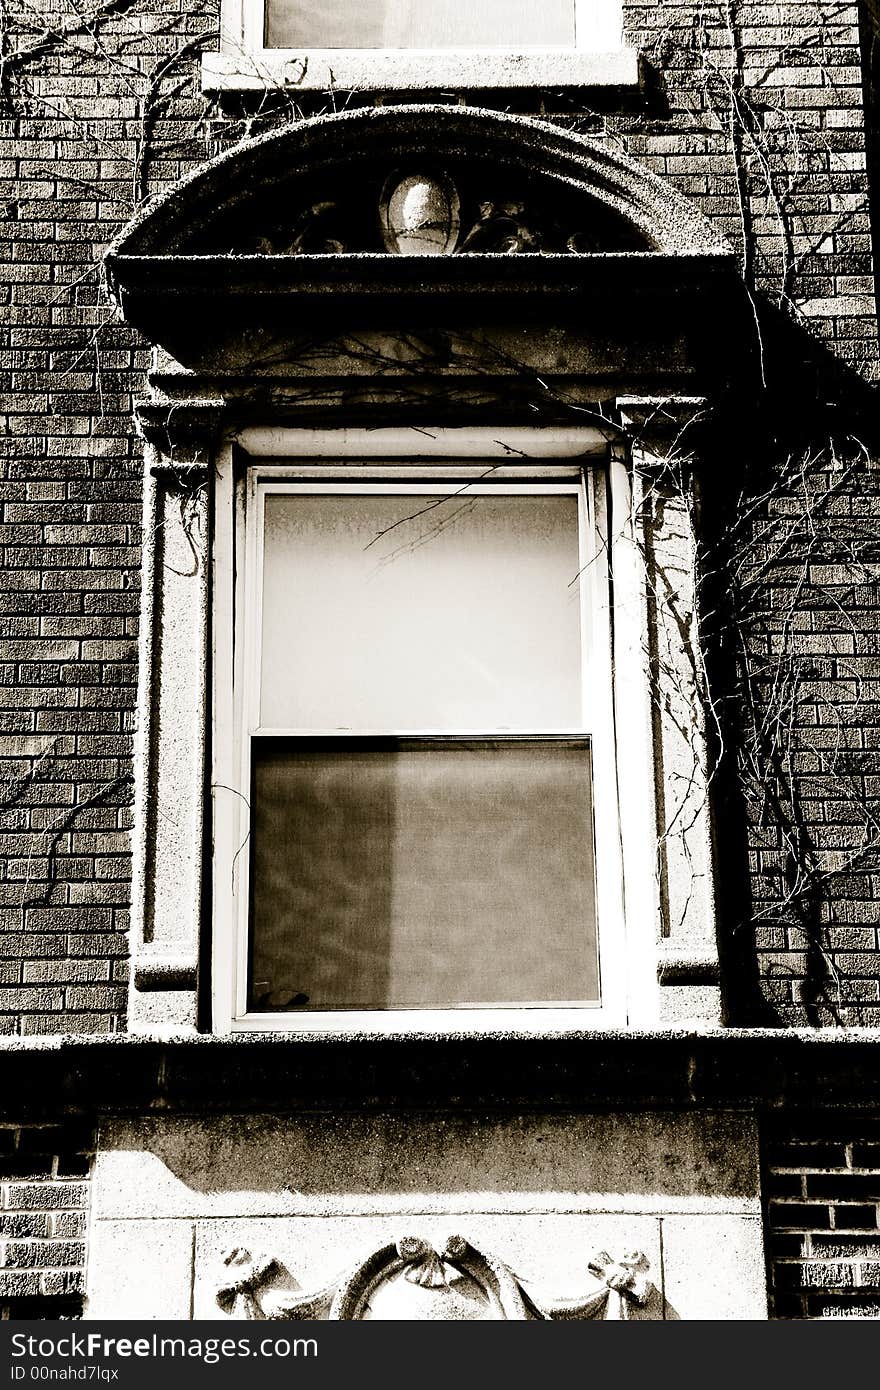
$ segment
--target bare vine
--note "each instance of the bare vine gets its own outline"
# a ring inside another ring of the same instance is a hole
[[[682,639],[673,658],[652,652],[655,698],[669,718],[670,706],[702,708],[708,742],[693,737],[693,785],[702,812],[701,787],[710,792],[726,758],[734,758],[737,783],[744,801],[752,860],[752,912],[734,926],[764,961],[764,992],[780,1013],[816,1023],[856,1021],[859,996],[837,963],[841,947],[834,934],[847,931],[846,898],[871,898],[870,874],[880,868],[880,808],[869,777],[879,769],[876,754],[861,745],[861,729],[870,723],[871,617],[880,589],[880,533],[868,504],[877,505],[880,477],[866,447],[855,436],[833,437],[771,462],[744,460],[740,485],[725,501],[720,524],[693,549],[691,581],[671,584],[662,570],[654,570],[653,597]],[[642,498],[639,530],[648,534],[654,517],[675,499],[689,511],[699,507],[700,472],[690,454],[673,449],[655,468]],[[687,787],[660,838],[675,836],[686,847],[688,825],[680,822],[695,805]],[[726,679],[719,684],[714,658],[723,650]]]
[[[785,70],[810,64],[831,94],[837,84],[831,57],[834,48],[847,40],[850,18],[842,6],[816,7],[812,31],[801,31],[762,58],[759,69],[743,41],[740,0],[723,0],[696,8],[689,21],[669,28],[655,42],[648,57],[663,72],[677,67],[685,71],[695,102],[681,111],[690,129],[723,135],[729,154],[738,210],[741,272],[751,301],[760,338],[761,298],[769,298],[777,307],[798,320],[805,314],[801,276],[813,259],[829,249],[855,218],[868,210],[868,196],[858,176],[850,177],[838,166],[830,132],[809,123],[786,103]],[[808,228],[805,210],[817,176],[836,169],[850,185],[851,206],[828,212],[818,232]]]

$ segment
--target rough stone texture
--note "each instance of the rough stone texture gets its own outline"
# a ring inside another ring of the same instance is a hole
[[[501,1258],[520,1274],[560,1297],[578,1295],[590,1282],[585,1266],[593,1251],[605,1248],[618,1252],[636,1247],[648,1256],[654,1278],[660,1278],[660,1221],[653,1217],[531,1215],[524,1217],[424,1213],[416,1210],[381,1218],[360,1216],[280,1219],[118,1220],[97,1221],[94,1229],[87,1317],[94,1320],[127,1318],[216,1320],[222,1316],[216,1301],[217,1288],[228,1277],[223,1258],[235,1247],[278,1258],[290,1280],[307,1293],[331,1285],[376,1249],[406,1233],[418,1235],[441,1247],[449,1233],[462,1233],[484,1253]],[[120,1261],[121,1272],[111,1273],[110,1252]]]
[[[598,55],[585,51],[547,55],[540,52],[510,56],[501,51],[478,56],[446,50],[433,55],[411,54],[405,50],[364,50],[334,57],[331,63],[268,57],[255,62],[242,53],[204,55],[204,77],[211,90],[263,90],[268,86],[294,85],[298,92],[325,92],[329,86],[363,89],[393,86],[415,91],[470,87],[476,84],[504,88],[539,88],[558,85],[632,87],[638,83],[637,54],[628,48]]]
[[[141,391],[147,359],[143,344],[115,319],[100,288],[99,257],[146,193],[161,190],[213,153],[288,119],[331,109],[336,99],[297,91],[202,95],[198,54],[216,44],[214,0],[132,0],[89,25],[45,5],[37,24],[29,7],[11,2],[5,11],[8,37],[0,131],[0,198],[4,434],[0,440],[0,681],[0,854],[0,1032],[113,1031],[122,1020],[130,876],[128,831],[139,565],[140,448],[131,426],[132,396]],[[857,6],[844,4],[828,18],[812,0],[776,5],[703,6],[671,0],[649,6],[626,1],[626,41],[642,50],[647,81],[642,96],[611,88],[469,93],[469,102],[536,114],[605,140],[674,184],[740,249],[747,231],[755,283],[791,309],[808,340],[824,345],[834,361],[871,382],[878,373]],[[797,762],[810,835],[826,857],[837,856],[832,900],[823,906],[821,953],[831,961],[839,1015],[849,1022],[880,1021],[880,960],[872,902],[878,893],[875,865],[855,851],[852,794],[873,808],[880,785],[874,574],[855,576],[843,566],[849,538],[827,553],[820,602],[801,597],[794,624],[817,676]],[[798,924],[767,919],[759,930],[768,998],[783,1021],[830,1021],[834,1009],[811,1009],[802,985],[813,967]],[[762,831],[751,840],[757,899],[771,903],[785,847]],[[880,501],[870,485],[837,499],[850,522],[872,526]],[[729,120],[731,91],[740,119]],[[793,587],[780,576],[783,600]]]
[[[87,1317],[217,1318],[216,1288],[227,1280],[222,1257],[236,1246],[279,1259],[300,1290],[324,1288],[386,1242],[411,1232],[441,1247],[454,1232],[554,1297],[573,1299],[589,1287],[587,1264],[594,1251],[643,1251],[665,1304],[652,1315],[673,1318],[762,1318],[766,1309],[757,1182],[756,1128],[749,1116],[700,1112],[689,1116],[652,1114],[517,1116],[386,1114],[332,1118],[260,1116],[109,1121],[102,1129],[97,1156]]]
[[[578,1209],[599,1212],[675,1211],[709,1213],[757,1213],[757,1150],[753,1123],[741,1115],[698,1113],[545,1116],[515,1115],[505,1117],[408,1111],[400,1115],[303,1117],[299,1122],[261,1115],[201,1120],[178,1118],[108,1121],[101,1128],[94,1208],[96,1219],[171,1217],[358,1214],[445,1209],[473,1212],[492,1210],[544,1212],[573,1201]]]
[[[0,1124],[0,1318],[53,1318],[77,1316],[82,1299],[86,1253],[88,1182],[95,1137],[89,1126],[78,1120],[54,1124]]]
[[[762,1253],[763,1235],[760,1217],[736,1218],[725,1216],[710,1218],[677,1215],[664,1217],[662,1224],[664,1259],[664,1293],[669,1307],[675,1309],[680,1317],[686,1317],[688,1309],[699,1308],[699,1318],[724,1321],[739,1318],[753,1320],[766,1317],[766,1274]]]
[[[194,1239],[191,1224],[185,1221],[153,1219],[147,1221],[104,1221],[95,1225],[90,1246],[88,1318],[189,1320],[192,1316],[191,1288]]]
[[[764,1187],[768,1226],[768,1257],[773,1315],[778,1318],[809,1319],[880,1316],[880,1121],[877,1116],[848,1116],[843,1113],[819,1122],[814,1116],[768,1124],[762,1136]]]

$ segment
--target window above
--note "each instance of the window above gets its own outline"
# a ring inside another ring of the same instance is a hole
[[[204,55],[203,84],[208,89],[258,86],[280,82],[307,92],[338,88],[411,89],[559,86],[633,85],[637,82],[636,53],[623,49],[621,0],[490,0],[476,6],[464,0],[342,0],[328,5],[321,0],[223,0],[221,53]]]
[[[577,45],[576,10],[583,10],[579,21],[588,28],[606,19],[606,6],[596,0],[579,5],[573,0],[489,0],[477,7],[465,0],[350,0],[328,5],[321,0],[265,0],[265,44],[266,48],[345,49],[410,49],[554,47],[573,48]]]

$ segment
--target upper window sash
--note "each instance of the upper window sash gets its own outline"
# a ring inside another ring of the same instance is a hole
[[[254,486],[249,505],[255,520],[253,608],[257,646],[254,656],[251,732],[285,734],[553,733],[585,730],[591,713],[582,671],[589,668],[589,515],[584,482],[487,483],[480,474],[462,481],[333,483],[263,480]]]

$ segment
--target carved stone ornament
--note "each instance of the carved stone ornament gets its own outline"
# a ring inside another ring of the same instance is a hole
[[[649,1262],[641,1252],[628,1252],[615,1259],[606,1251],[597,1252],[586,1265],[595,1287],[570,1299],[558,1300],[541,1296],[499,1259],[476,1250],[462,1235],[451,1235],[440,1252],[420,1237],[406,1236],[375,1251],[346,1276],[313,1294],[292,1288],[286,1269],[273,1257],[259,1258],[239,1247],[224,1256],[224,1275],[215,1295],[220,1309],[232,1318],[252,1320],[626,1320],[636,1315],[651,1318],[656,1290],[648,1277]]]
[[[383,249],[389,254],[427,256],[473,253],[511,254],[547,251],[581,253],[595,249],[589,231],[566,225],[564,212],[560,222],[545,205],[540,207],[537,193],[533,207],[525,197],[498,196],[493,198],[466,197],[464,207],[454,180],[444,170],[431,173],[416,172],[391,174],[385,181],[378,207]],[[300,211],[287,232],[281,228],[272,236],[263,237],[250,248],[261,254],[323,254],[380,249],[358,230],[358,220],[344,201],[321,200]]]
[[[392,175],[385,183],[380,202],[380,219],[385,249],[391,253],[414,255],[446,255],[455,249],[460,227],[460,203],[456,187],[448,176],[412,173],[404,176]]]

